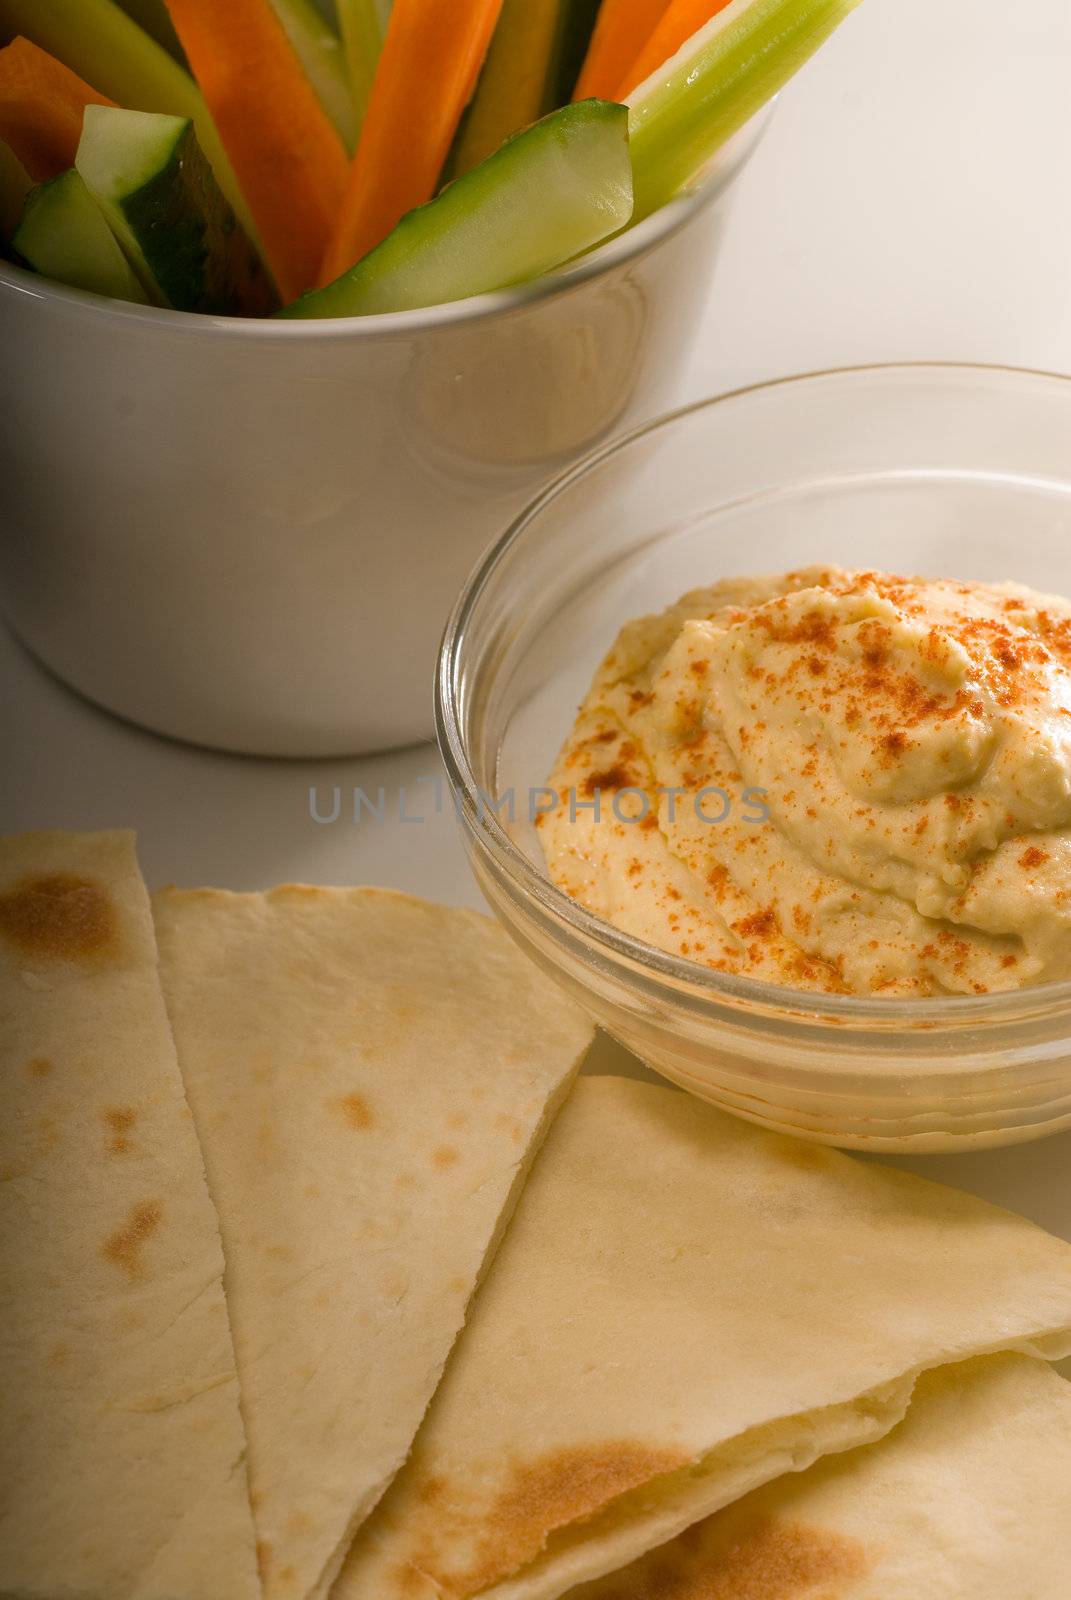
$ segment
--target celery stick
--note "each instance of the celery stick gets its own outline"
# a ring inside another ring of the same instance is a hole
[[[70,67],[97,90],[126,108],[188,116],[195,122],[199,142],[219,184],[251,238],[256,238],[253,224],[236,179],[206,105],[191,76],[111,0],[0,0],[0,29],[25,36]]]
[[[0,142],[0,239],[10,240],[19,224],[26,199],[33,186],[30,178],[13,152],[7,144]]]
[[[376,0],[337,0],[338,19],[348,68],[351,92],[356,114],[358,130],[366,112],[373,80],[385,38],[385,21]]]
[[[686,43],[676,55],[635,90],[628,100],[636,202],[634,222],[651,213],[697,176],[715,151],[782,87],[861,0],[734,0]]]
[[[338,35],[311,0],[271,0],[272,5],[303,68],[329,118],[334,124],[348,150],[352,152],[356,144],[357,121],[342,43]]]
[[[506,138],[554,109],[556,54],[564,0],[505,0],[473,98],[466,111],[441,179],[447,182],[469,171],[493,153]]]
[[[448,186],[435,199],[405,216],[386,240],[331,285],[306,295],[277,315],[294,318],[341,317],[405,310],[462,299],[538,277],[589,249],[627,224],[632,209],[631,174],[627,142],[627,114],[624,107],[594,99],[562,108],[511,139],[483,163]]]
[[[185,64],[185,55],[171,20],[165,0],[117,0],[122,9],[159,44],[178,61]]]
[[[448,182],[473,168],[499,148],[505,139],[569,100],[577,72],[574,61],[578,47],[584,51],[594,15],[591,0],[505,0],[473,98],[465,113],[441,179]]]

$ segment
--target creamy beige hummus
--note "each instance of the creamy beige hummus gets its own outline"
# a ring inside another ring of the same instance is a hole
[[[732,580],[693,592],[663,614],[627,625],[600,668],[550,780],[557,803],[538,820],[552,880],[595,913],[661,949],[717,969],[808,990],[897,995],[985,993],[1071,975],[1071,602],[1008,584],[985,586],[816,567],[779,577]]]

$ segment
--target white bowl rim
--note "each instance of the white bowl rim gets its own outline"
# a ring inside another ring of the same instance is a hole
[[[415,310],[356,317],[289,319],[214,316],[134,304],[59,284],[0,258],[0,296],[21,296],[78,314],[112,319],[167,333],[211,333],[254,342],[351,338],[356,340],[415,335],[432,330],[478,322],[551,299],[639,257],[680,231],[729,189],[762,140],[776,104],[776,98],[754,115],[712,158],[712,167],[695,184],[642,220],[571,263],[531,281],[510,288]]]
[[[547,485],[519,515],[470,574],[448,620],[441,644],[435,686],[436,733],[449,781],[462,800],[463,819],[489,849],[513,883],[553,921],[563,923],[606,955],[628,964],[650,987],[673,983],[672,1000],[679,1005],[684,990],[697,1002],[723,1003],[843,1026],[900,1025],[938,1030],[942,1025],[957,1028],[1071,1011],[1071,979],[980,995],[946,996],[928,999],[819,994],[720,972],[672,955],[628,934],[583,907],[555,885],[512,840],[492,808],[479,805],[480,788],[465,749],[460,722],[455,670],[469,617],[497,569],[545,508],[579,479],[641,440],[689,417],[761,393],[798,388],[833,379],[986,374],[1000,378],[1028,378],[1056,384],[1071,396],[1071,374],[997,363],[917,360],[885,363],[867,363],[807,371],[746,385],[678,407],[617,437],[586,455]]]

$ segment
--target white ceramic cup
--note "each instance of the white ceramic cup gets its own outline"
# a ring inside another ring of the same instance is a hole
[[[702,309],[733,179],[760,135],[755,125],[742,133],[701,187],[571,267],[532,285],[422,312],[318,322],[258,322],[178,314],[99,299],[0,263],[0,600],[16,633],[56,674],[99,705],[165,735],[239,752],[287,756],[352,754],[414,742],[432,733],[432,669],[441,632],[457,591],[478,556],[543,483],[610,431],[653,415],[664,401]]]

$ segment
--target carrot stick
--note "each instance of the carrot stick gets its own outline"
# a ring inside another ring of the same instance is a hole
[[[627,73],[660,22],[671,0],[602,0],[589,48],[573,94],[574,102],[590,97],[614,100]]]
[[[502,0],[395,0],[342,208],[323,261],[320,282],[327,285],[385,239],[404,214],[432,198],[463,111],[473,91],[501,9]]]
[[[167,0],[171,17],[236,173],[282,299],[288,301],[312,286],[345,188],[348,162],[342,140],[323,108],[268,0]]]
[[[623,100],[641,83],[666,62],[697,32],[728,4],[730,0],[671,0],[664,16],[619,82],[615,98]]]
[[[114,105],[64,65],[24,37],[18,37],[0,51],[0,138],[8,145],[34,181],[43,182],[69,169],[73,163],[81,134],[84,109],[87,104]]]

